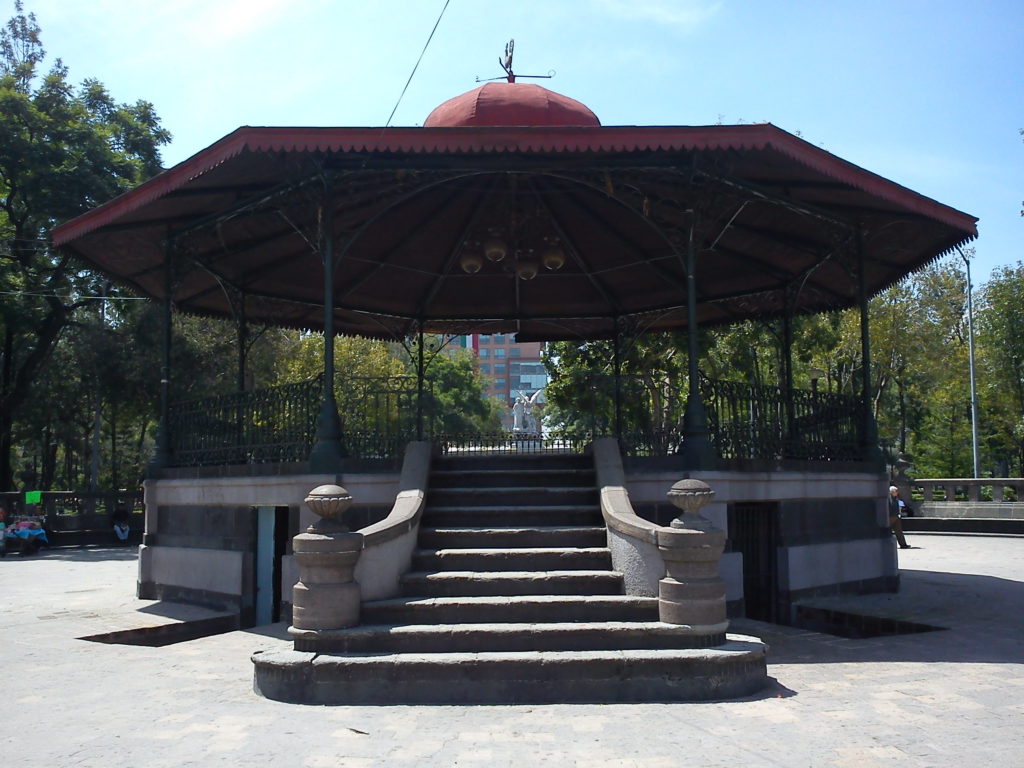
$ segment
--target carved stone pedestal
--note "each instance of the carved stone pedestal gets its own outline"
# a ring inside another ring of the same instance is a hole
[[[299,580],[293,590],[293,630],[334,630],[359,624],[360,587],[353,579],[353,572],[363,546],[362,534],[349,532],[340,519],[343,512],[351,505],[352,497],[345,489],[334,485],[325,485],[312,490],[305,500],[310,509],[320,516],[319,520],[293,539],[293,549],[299,569]]]
[[[697,513],[715,495],[708,485],[698,480],[688,479],[676,483],[668,493],[668,499],[684,513],[672,522],[669,529],[662,529],[658,534],[658,546],[666,567],[667,575],[659,583],[659,619],[666,623],[687,626],[694,634],[713,635],[724,634],[728,626],[726,615],[725,585],[719,574],[719,563],[727,535]]]

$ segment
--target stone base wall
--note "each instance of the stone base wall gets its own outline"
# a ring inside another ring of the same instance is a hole
[[[312,488],[327,483],[342,484],[356,500],[349,514],[351,527],[356,530],[383,518],[394,502],[398,486],[397,472],[330,475],[291,474],[268,477],[197,477],[149,480],[146,484],[146,531],[140,557],[138,589],[140,597],[186,601],[240,613],[243,623],[253,617],[255,518],[253,506],[289,507],[289,548],[281,562],[281,616],[287,620],[291,606],[291,590],[298,576],[290,548],[290,539],[313,522],[314,516],[301,502]],[[894,590],[898,582],[896,548],[887,526],[885,503],[887,481],[880,474],[789,472],[712,472],[692,473],[715,489],[716,496],[702,514],[728,533],[730,504],[771,503],[777,532],[775,559],[779,620],[785,621],[793,602],[815,595]],[[633,465],[627,472],[627,485],[636,514],[665,526],[679,513],[664,495],[686,473],[662,470],[646,471]],[[731,616],[744,609],[743,555],[728,543],[720,567]],[[639,567],[636,578],[650,576]]]
[[[320,485],[331,483],[346,486],[356,501],[346,513],[346,521],[355,530],[384,518],[394,502],[398,484],[397,472],[332,475],[290,474],[271,476],[223,477],[187,477],[152,479],[145,481],[145,531],[139,559],[138,595],[142,598],[180,601],[238,613],[242,627],[252,624],[255,614],[255,565],[256,523],[255,507],[289,507],[288,544],[280,566],[281,619],[290,619],[292,588],[298,576],[291,553],[291,539],[317,518],[302,502],[309,491]]]
[[[674,482],[688,475],[708,483],[717,495],[702,511],[703,515],[728,534],[730,505],[754,502],[775,504],[777,545],[775,556],[778,620],[784,622],[792,618],[792,604],[800,599],[825,594],[850,594],[896,590],[898,583],[897,550],[888,527],[885,502],[888,482],[881,474],[862,473],[784,472],[645,472],[635,465],[626,472],[631,503],[639,516],[665,526],[678,514],[665,495]],[[743,554],[733,550],[731,536],[719,567],[726,586],[726,598],[730,616],[743,615],[745,599],[744,591]]]

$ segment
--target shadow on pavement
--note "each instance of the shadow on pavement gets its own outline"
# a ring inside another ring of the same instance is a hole
[[[1024,663],[1024,637],[1021,618],[1024,605],[1024,584],[1014,580],[982,575],[907,570],[902,572],[902,585],[899,593],[809,599],[805,604],[868,616],[882,617],[943,627],[941,631],[852,639],[801,628],[736,618],[729,631],[746,633],[759,637],[770,645],[769,664],[796,664],[866,662],[903,662]]]
[[[35,554],[22,556],[16,551],[9,551],[4,560],[16,562],[21,561],[54,560],[68,562],[125,561],[138,560],[138,548],[134,546],[129,547],[77,548],[42,548]]]

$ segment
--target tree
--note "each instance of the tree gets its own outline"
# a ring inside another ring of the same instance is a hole
[[[434,427],[447,435],[495,434],[502,430],[501,420],[502,410],[496,401],[486,396],[487,382],[479,372],[471,355],[466,350],[458,349],[453,355],[439,354],[434,356],[427,368],[427,375],[430,381],[430,389],[428,399],[428,413],[432,414]]]
[[[337,337],[334,343],[336,371],[335,394],[345,429],[350,432],[368,432],[374,430],[407,435],[414,427],[418,391],[415,376],[418,354],[415,339],[404,345],[357,337]],[[485,396],[486,383],[467,353],[458,351],[450,356],[440,351],[441,338],[428,334],[424,351],[427,382],[424,401],[424,414],[441,433],[461,435],[498,432],[501,427],[501,413],[496,403]],[[310,380],[323,372],[323,336],[308,334],[298,340],[279,361],[277,383],[282,384]]]
[[[617,398],[614,372],[615,348],[610,341],[560,342],[549,345],[545,352],[544,362],[551,379],[546,389],[545,424],[554,436],[571,438],[589,434],[615,434],[616,422],[625,439],[636,444],[637,448],[661,454],[675,449],[681,437],[682,420],[686,397],[686,335],[677,333],[656,333],[620,340],[618,353],[620,362],[619,393]]]
[[[44,76],[39,73],[46,56],[34,14],[25,14],[22,0],[15,1],[15,15],[0,32],[0,290],[5,296],[0,313],[0,490],[13,488],[12,444],[15,416],[31,398],[34,388],[62,333],[91,296],[99,295],[104,281],[73,263],[67,255],[53,252],[48,235],[52,227],[113,197],[160,170],[159,147],[170,140],[150,103],[117,104],[97,80],[87,80],[76,90],[68,81],[68,70],[58,58]]]
[[[998,462],[1015,465],[1019,473],[1024,470],[1024,263],[1019,262],[1015,265],[997,268],[980,292],[977,321],[980,380],[984,397],[987,431],[984,440],[996,454],[992,457]]]

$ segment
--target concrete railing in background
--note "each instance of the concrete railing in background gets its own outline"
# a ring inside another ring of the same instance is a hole
[[[911,490],[910,505],[914,515],[903,521],[903,530],[911,533],[922,532],[971,533],[999,535],[1024,534],[1024,503],[1019,495],[1024,488],[1024,478],[927,478],[908,481],[902,485],[905,497],[907,485]]]
[[[952,502],[963,501],[975,503],[1017,501],[1021,499],[1021,491],[1024,487],[1024,478],[982,478],[978,479],[956,478],[933,479],[911,479],[910,486],[921,491],[923,503],[927,504],[931,502]]]

